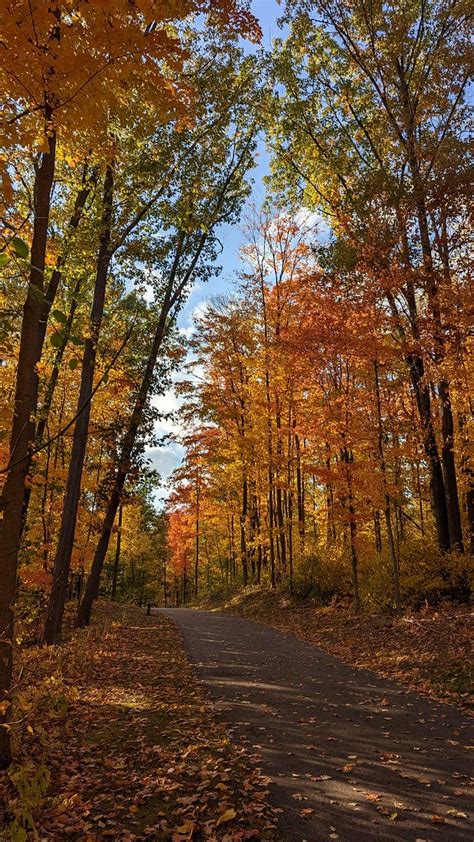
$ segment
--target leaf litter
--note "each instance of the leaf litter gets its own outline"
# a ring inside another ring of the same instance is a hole
[[[274,840],[274,814],[267,801],[269,780],[242,750],[231,743],[224,727],[214,720],[211,707],[196,679],[175,626],[162,615],[146,617],[140,608],[100,603],[91,628],[73,633],[62,646],[19,652],[14,721],[20,722],[13,731],[16,761],[10,775],[0,775],[0,803],[4,803],[5,837],[15,842],[28,839],[55,840],[62,838],[84,842],[119,839],[123,842],[179,842],[196,839],[242,842],[247,839]]]

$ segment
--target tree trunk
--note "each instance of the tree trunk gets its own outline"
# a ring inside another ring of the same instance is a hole
[[[401,610],[401,601],[399,579],[398,559],[395,550],[391,517],[391,512],[390,499],[387,482],[385,454],[383,444],[383,425],[381,403],[379,372],[378,360],[374,360],[374,367],[378,431],[377,441],[378,445],[379,464],[382,477],[384,500],[384,513],[388,543],[392,567],[394,598],[397,611]]]
[[[424,381],[425,371],[423,359],[418,353],[412,353],[405,356],[420,421],[423,439],[423,446],[428,463],[430,478],[431,506],[436,526],[438,545],[442,552],[449,550],[449,530],[445,489],[439,454],[431,414],[431,401],[429,387]],[[415,342],[419,343],[418,318],[414,287],[408,282],[404,292],[410,315],[411,331]],[[400,336],[403,341],[407,340],[405,330],[401,322],[394,298],[390,291],[386,291],[386,296],[395,319]],[[407,268],[412,268],[406,253],[405,260]]]
[[[464,496],[464,509],[467,521],[467,529],[469,553],[474,556],[474,473],[471,460],[472,447],[470,441],[466,416],[462,413],[458,419],[459,432],[462,444],[461,459],[461,472],[464,478],[465,491]]]
[[[232,511],[231,515],[230,536],[230,567],[231,581],[235,581],[236,573],[236,562],[235,541],[234,518],[234,514]]]
[[[422,426],[424,450],[428,461],[430,472],[430,484],[432,507],[436,525],[438,544],[441,551],[448,551],[450,547],[448,518],[444,480],[431,415],[431,401],[428,386],[423,383],[424,373],[424,366],[421,357],[413,354],[408,357],[412,385]]]
[[[456,472],[454,453],[454,427],[448,383],[443,379],[439,384],[439,392],[441,407],[442,453],[443,474],[444,478],[450,544],[452,549],[464,553],[464,548]]]
[[[304,556],[305,534],[305,517],[304,494],[304,481],[301,460],[301,448],[299,436],[295,433],[296,467],[297,506],[298,514],[298,530],[300,542],[300,557],[302,560]],[[294,420],[293,425],[295,426],[296,422]]]
[[[73,320],[77,306],[77,299],[76,297],[79,293],[82,281],[78,280],[75,287],[71,304],[66,323],[62,332],[62,341],[56,352],[50,377],[39,413],[39,419],[35,439],[35,448],[42,445],[45,431],[53,399],[56,386],[58,381],[60,368],[63,357],[69,338]],[[32,486],[31,483],[25,486],[23,503],[21,533],[22,535],[26,524]]]
[[[353,491],[352,471],[350,465],[352,461],[352,457],[347,448],[348,447],[344,447],[341,454],[346,468],[347,496],[347,504],[349,515],[350,551],[351,555],[351,571],[353,591],[354,607],[354,612],[359,613],[361,607],[359,589],[358,562],[357,541],[357,526],[355,518],[355,511]]]
[[[374,532],[375,548],[377,554],[380,554],[382,551],[382,542],[380,520],[380,513],[378,509],[373,511]]]
[[[66,596],[66,589],[74,538],[81,484],[83,466],[86,451],[97,346],[104,307],[107,278],[111,256],[111,239],[113,184],[114,179],[112,166],[108,164],[104,182],[103,209],[95,286],[90,321],[91,327],[90,336],[86,339],[83,357],[81,376],[81,384],[77,410],[78,415],[74,430],[73,440],[61,526],[53,571],[53,580],[48,609],[44,638],[45,643],[50,644],[56,643],[60,637]]]
[[[35,437],[35,419],[38,397],[38,379],[37,366],[41,350],[39,341],[41,316],[43,307],[44,275],[52,185],[54,176],[56,151],[56,134],[51,132],[48,139],[49,151],[43,154],[41,163],[36,173],[34,189],[34,216],[28,291],[23,311],[15,391],[14,407],[7,478],[3,489],[1,505],[3,516],[0,538],[0,702],[6,701],[11,682],[12,667],[13,605],[15,600],[19,549],[25,482],[31,465],[31,452]],[[10,739],[8,729],[5,725],[8,717],[7,711],[0,713],[0,768],[7,768],[11,761]]]
[[[118,526],[116,548],[114,562],[111,594],[111,599],[115,602],[116,597],[118,577],[120,561],[121,549],[122,521],[123,523],[123,504],[120,500],[119,507]]]
[[[159,351],[166,334],[168,316],[189,277],[189,272],[185,273],[185,278],[173,292],[176,274],[182,252],[183,238],[180,234],[174,262],[172,267],[154,336],[140,388],[123,442],[121,453],[115,475],[113,488],[104,519],[101,534],[94,557],[89,578],[79,610],[76,623],[79,628],[89,624],[92,605],[98,591],[100,579],[109,543],[115,517],[131,462],[136,439],[152,383],[153,375]]]
[[[195,564],[194,575],[195,597],[196,598],[198,594],[199,566],[199,540],[200,518],[200,497],[199,474],[199,469],[197,469],[196,480],[196,503],[195,526]]]
[[[163,589],[164,607],[167,607],[168,588],[167,577],[167,562],[166,551],[164,551],[163,558]]]
[[[243,584],[245,587],[248,583],[248,571],[247,556],[246,533],[246,526],[248,502],[248,495],[247,480],[244,476],[242,484],[242,506],[240,518],[240,549],[242,570]]]
[[[410,99],[408,82],[400,64],[399,67],[400,88],[407,132],[406,142],[408,163],[410,167],[423,260],[425,287],[434,326],[434,342],[437,362],[443,360],[445,355],[445,345],[438,284],[434,269],[428,217],[417,149],[416,128],[414,120],[414,109]],[[439,385],[441,408],[442,432],[442,459],[444,474],[443,488],[445,495],[445,521],[441,529],[437,521],[439,545],[442,550],[449,550],[451,546],[463,552],[463,543],[459,502],[454,457],[454,428],[449,391],[449,383],[443,379]],[[432,485],[433,496],[440,494],[440,490]]]

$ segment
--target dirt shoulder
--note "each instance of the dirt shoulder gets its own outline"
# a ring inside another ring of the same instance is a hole
[[[34,830],[45,840],[71,839],[92,842],[103,839],[138,840],[186,840],[195,837],[229,842],[255,838],[272,839],[272,816],[266,802],[266,781],[240,750],[231,744],[223,726],[217,724],[182,647],[180,634],[169,620],[161,616],[148,617],[138,608],[103,604],[97,609],[92,628],[74,633],[66,644],[48,649],[32,648],[20,653],[14,730],[15,740],[15,763],[9,774],[0,775],[0,804],[5,803],[1,839],[21,840],[33,838]]]
[[[458,705],[465,711],[472,707],[472,665],[473,615],[471,607],[446,604],[436,609],[428,608],[399,617],[376,614],[354,616],[347,608],[340,606],[324,608],[297,602],[267,590],[251,588],[218,606],[222,610],[250,618],[314,644],[326,651],[335,654],[348,664],[372,669],[384,676],[395,678],[418,691],[438,699]],[[218,607],[208,603],[206,607]]]

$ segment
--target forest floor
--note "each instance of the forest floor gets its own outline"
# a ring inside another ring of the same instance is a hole
[[[311,643],[337,656],[350,665],[373,669],[381,675],[394,678],[419,692],[440,700],[458,705],[466,711],[473,707],[473,669],[472,648],[474,615],[472,607],[445,603],[436,608],[429,607],[407,613],[400,617],[377,613],[354,615],[348,607],[341,605],[323,607],[291,599],[284,595],[257,587],[250,587],[229,599],[206,600],[199,607],[217,609],[252,619]]]
[[[100,840],[171,840],[179,842],[196,838],[232,842],[254,838],[273,839],[273,815],[267,803],[267,781],[240,749],[231,744],[224,726],[217,724],[185,654],[180,635],[173,623],[162,616],[147,617],[141,609],[103,603],[97,607],[91,628],[72,633],[63,645],[49,648],[30,647],[19,650],[14,724],[15,762],[9,773],[0,777],[0,839],[21,842],[26,839],[95,841]]]

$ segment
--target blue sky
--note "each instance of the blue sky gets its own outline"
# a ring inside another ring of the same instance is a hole
[[[226,225],[221,227],[219,235],[224,247],[223,252],[219,259],[222,269],[220,276],[192,293],[178,320],[179,325],[185,328],[189,326],[192,314],[196,307],[210,297],[228,290],[232,283],[232,279],[239,264],[239,250],[243,242],[241,225],[231,226]],[[253,13],[259,20],[263,35],[263,45],[265,49],[271,49],[272,40],[279,35],[280,31],[277,25],[277,19],[282,15],[282,8],[279,3],[274,0],[253,0],[251,5]],[[264,139],[260,138],[255,167],[251,175],[254,182],[249,204],[259,204],[263,201],[265,192],[263,184],[263,177],[268,173],[269,165],[269,156],[265,147]]]
[[[218,234],[224,248],[219,259],[222,270],[219,276],[206,283],[193,288],[186,304],[179,316],[178,323],[183,332],[188,333],[192,325],[194,314],[205,305],[206,301],[217,295],[231,290],[240,265],[239,251],[243,243],[242,226],[238,224],[233,226],[223,225]],[[149,449],[148,456],[153,467],[157,469],[162,479],[162,485],[157,489],[156,496],[157,502],[166,498],[168,491],[166,483],[171,473],[181,462],[183,451],[178,443],[172,442],[164,447]],[[251,5],[253,12],[258,19],[263,33],[263,46],[268,50],[271,46],[272,40],[280,34],[276,21],[282,12],[281,6],[274,0],[254,0]],[[248,203],[258,205],[263,201],[265,193],[263,178],[268,173],[269,159],[263,138],[259,142],[255,166],[251,174],[254,183]],[[155,400],[156,406],[164,412],[175,411],[180,405],[173,388],[162,397]],[[179,427],[171,422],[159,422],[156,429],[160,435],[179,432]],[[179,372],[176,379],[180,379]]]

